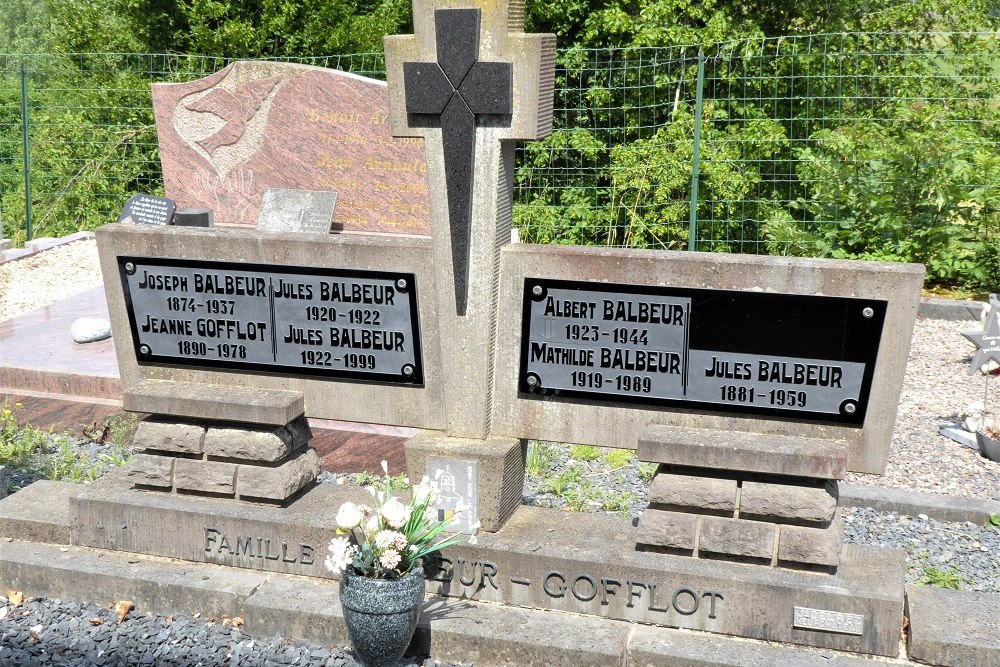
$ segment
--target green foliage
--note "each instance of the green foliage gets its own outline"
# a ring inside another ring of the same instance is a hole
[[[658,471],[660,465],[652,463],[640,462],[638,468],[640,477],[647,482],[651,481]]]
[[[570,449],[570,458],[582,461],[594,461],[601,457],[601,451],[598,447],[587,445],[573,445]]]
[[[956,590],[961,590],[961,583],[973,583],[970,579],[960,576],[958,568],[953,566],[947,570],[930,565],[925,565],[923,568],[923,574],[917,582],[920,585],[927,585],[935,587]]]
[[[631,464],[635,459],[635,451],[626,449],[611,449],[605,452],[604,458],[608,465],[612,469],[618,469]]]
[[[555,461],[556,454],[552,445],[541,441],[531,441],[529,444],[526,459],[526,472],[528,476],[537,478],[545,474]]]
[[[991,513],[985,524],[986,527],[1000,527],[1000,513]]]
[[[397,492],[402,492],[410,489],[410,483],[405,473],[401,473],[396,476],[391,476],[387,474],[383,477],[367,471],[362,471],[351,476],[351,482],[357,486],[368,487],[376,487],[386,482],[390,491]]]
[[[937,104],[899,104],[893,115],[896,121],[891,127],[874,123],[818,131],[813,135],[814,145],[799,151],[798,173],[809,194],[797,202],[813,219],[811,239],[819,256],[925,263],[930,281],[985,286],[995,275],[996,268],[977,263],[995,257],[1000,236],[1000,188],[982,186],[982,174],[1000,173],[1000,160],[992,144],[998,139],[993,128],[976,123],[958,123],[953,111]],[[794,245],[809,245],[802,237]]]

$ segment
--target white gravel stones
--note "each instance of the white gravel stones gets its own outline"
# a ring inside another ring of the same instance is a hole
[[[111,337],[112,333],[111,324],[107,319],[97,318],[82,317],[73,322],[70,329],[70,333],[74,341],[81,344],[103,340]]]
[[[93,238],[67,243],[18,260],[0,264],[0,321],[5,320],[102,285],[103,281],[98,259],[96,242]]]
[[[937,433],[940,425],[954,421],[967,405],[983,398],[985,378],[981,375],[969,375],[969,368],[974,348],[960,333],[977,328],[977,323],[930,319],[918,317],[908,362],[886,470],[883,476],[849,473],[846,482],[987,499],[1000,499],[1000,463],[990,461],[974,451]],[[991,397],[987,407],[1000,416],[1000,382],[994,377],[991,381]]]

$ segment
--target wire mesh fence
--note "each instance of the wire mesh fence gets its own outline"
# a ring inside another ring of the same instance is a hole
[[[855,33],[744,40],[702,46],[559,51],[553,135],[518,148],[515,220],[525,241],[918,261],[926,262],[932,279],[969,279],[994,257],[1000,232],[1000,129],[998,60],[1000,41],[994,33]],[[155,81],[191,81],[228,65],[226,59],[176,55],[86,54],[0,56],[0,211],[5,235],[19,241],[28,235],[29,206],[34,236],[93,228],[114,219],[125,200],[135,192],[162,192],[149,87]],[[294,61],[337,68],[376,78],[384,77],[381,53]]]

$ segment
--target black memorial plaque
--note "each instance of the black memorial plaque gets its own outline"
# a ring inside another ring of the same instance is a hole
[[[859,426],[864,421],[887,303],[871,299],[549,280],[525,279],[519,389],[524,394],[670,406],[798,418]]]
[[[303,375],[315,375],[371,381],[422,385],[423,381],[416,294],[415,276],[411,273],[364,271],[164,258],[121,256],[117,258],[138,362]]]
[[[176,210],[176,204],[172,199],[143,194],[139,194],[130,198],[126,203],[118,219],[118,223],[131,222],[135,224],[140,224],[164,226],[171,224]]]

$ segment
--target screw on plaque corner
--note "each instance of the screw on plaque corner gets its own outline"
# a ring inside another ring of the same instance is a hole
[[[544,287],[540,285],[534,285],[531,290],[533,300],[539,300],[544,297],[546,291]]]
[[[396,282],[396,288],[401,291],[404,291],[408,289],[408,284],[407,280],[403,278],[399,278]]]
[[[124,266],[125,270],[128,275],[133,275],[136,270],[134,263],[130,262],[126,262]]]
[[[412,377],[415,372],[415,367],[411,364],[406,364],[402,366],[401,372],[404,377]]]
[[[862,315],[866,318],[872,318],[874,315],[874,309],[870,307],[865,307],[862,312]]]

